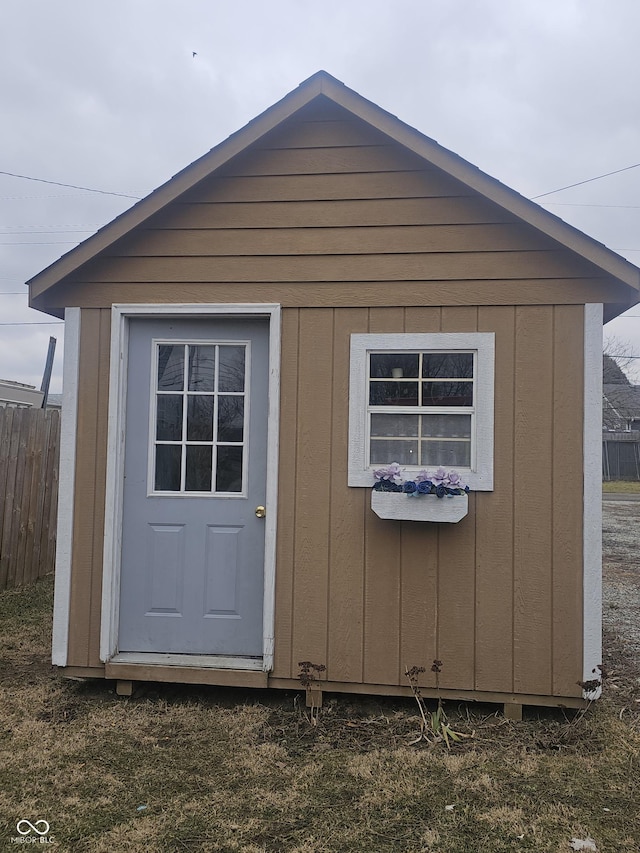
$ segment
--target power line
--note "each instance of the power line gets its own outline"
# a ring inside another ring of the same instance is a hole
[[[86,227],[96,228],[97,227],[104,223],[98,222],[92,223],[36,223],[22,224],[0,225],[0,228],[16,228],[21,229],[44,228],[73,228],[78,229]]]
[[[106,195],[110,195],[129,198],[139,200],[141,197],[123,193],[103,190],[81,186],[28,176],[18,174],[0,170],[0,175],[4,175],[17,178],[53,185]]]
[[[547,205],[560,206],[583,207],[605,208],[610,209],[640,209],[640,205],[620,205],[589,203],[570,203],[548,202],[542,202],[541,204]]]
[[[7,236],[23,236],[45,234],[45,235],[58,234],[74,234],[91,233],[92,229],[52,230],[54,229],[44,230],[32,230],[25,227],[23,230],[15,231],[0,231],[0,237]],[[1,229],[4,226],[0,226]]]
[[[49,199],[70,198],[77,198],[77,195],[73,194],[59,194],[57,195],[33,196],[18,196],[0,197],[0,200],[4,201],[9,200],[45,200]]]
[[[594,181],[630,170],[639,167],[640,163],[616,170],[566,186],[531,197],[533,200],[544,197],[548,195],[557,193],[572,188],[586,184]]]

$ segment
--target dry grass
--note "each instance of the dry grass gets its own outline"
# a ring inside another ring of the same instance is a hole
[[[314,729],[290,693],[149,686],[131,699],[117,698],[108,682],[78,683],[59,679],[48,664],[51,579],[46,579],[30,589],[0,594],[0,721],[0,849],[11,847],[17,819],[48,820],[58,849],[77,851],[296,851],[302,853],[332,851],[430,851],[475,853],[509,851],[567,851],[572,837],[596,839],[599,851],[640,851],[638,780],[640,773],[640,674],[614,640],[607,646],[611,688],[603,700],[583,715],[531,711],[522,724],[507,722],[490,706],[446,706],[453,725],[477,735],[448,752],[442,745],[407,745],[418,730],[417,708],[412,700],[328,700]]]
[[[603,493],[640,494],[640,481],[608,481],[602,483]]]

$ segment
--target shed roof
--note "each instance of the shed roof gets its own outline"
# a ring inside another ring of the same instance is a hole
[[[274,128],[316,99],[325,98],[338,105],[488,199],[601,269],[605,274],[628,287],[628,303],[608,303],[604,314],[607,321],[640,300],[640,270],[621,256],[480,170],[468,162],[352,90],[325,71],[319,71],[275,104],[143,199],[34,277],[29,282],[31,307],[47,309],[44,293],[74,273],[118,240],[185,193]]]

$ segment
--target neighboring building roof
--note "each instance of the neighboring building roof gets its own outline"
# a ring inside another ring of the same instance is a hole
[[[608,430],[628,430],[634,421],[640,421],[640,385],[608,384],[603,384],[603,427]]]
[[[62,309],[48,308],[40,296],[91,260],[119,239],[204,179],[221,166],[309,103],[319,98],[325,98],[350,112],[456,179],[592,263],[612,279],[612,286],[622,283],[623,287],[605,308],[605,319],[609,320],[640,300],[640,270],[617,254],[506,186],[355,92],[324,71],[319,71],[282,99],[113,221],[30,280],[30,305],[61,317]]]
[[[62,409],[63,394],[48,394],[47,399],[47,408]]]
[[[0,407],[40,407],[43,399],[43,392],[37,390],[35,386],[10,380],[4,380],[0,379]]]

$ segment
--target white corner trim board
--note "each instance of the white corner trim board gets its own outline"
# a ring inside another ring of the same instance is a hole
[[[81,314],[80,308],[68,306],[65,310],[65,337],[63,371],[63,402],[61,414],[60,452],[59,465],[59,488],[53,621],[52,656],[53,666],[67,666],[70,607],[72,546],[73,542],[74,492],[75,480],[79,354]]]
[[[269,373],[267,459],[267,506],[277,507],[279,428],[281,318],[280,305],[271,303],[199,304],[129,304],[113,305],[112,310],[107,451],[107,475],[105,501],[105,524],[100,637],[100,659],[106,662],[117,654],[119,615],[122,512],[124,462],[124,434],[129,320],[133,318],[205,317],[263,317],[269,320]],[[277,511],[268,512],[265,521],[265,553],[263,619],[263,656],[258,667],[268,671],[273,667],[275,619],[275,576]],[[216,667],[215,655],[210,657],[210,666]]]
[[[602,352],[603,304],[586,304],[585,309],[584,342],[584,414],[583,437],[584,473],[583,529],[583,681],[591,681],[600,677],[598,667],[602,664],[602,499],[600,486],[602,478]],[[601,690],[588,694],[588,698],[597,698]]]

